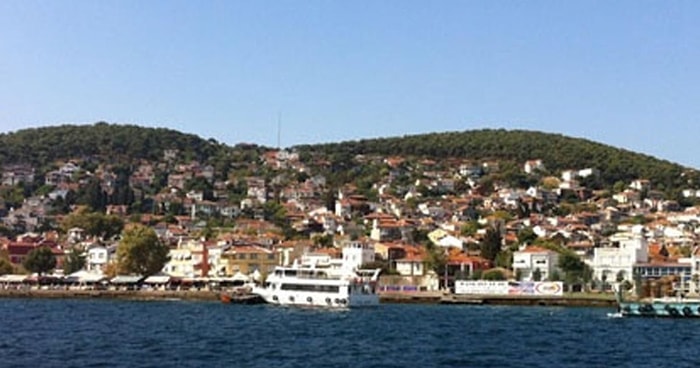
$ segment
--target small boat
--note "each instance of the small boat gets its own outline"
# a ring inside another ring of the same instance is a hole
[[[220,302],[227,304],[261,304],[265,302],[259,295],[250,293],[244,293],[246,294],[238,293],[220,293]]]
[[[264,300],[260,297],[261,296],[251,292],[252,287],[246,285],[246,286],[236,288],[230,291],[226,292],[222,292],[219,294],[219,298],[222,303],[229,304],[259,304],[264,303]]]
[[[623,316],[648,317],[692,318],[700,318],[700,299],[665,298],[655,299],[646,301],[632,302],[620,302],[618,307],[619,311]]]
[[[658,298],[636,301],[624,301],[622,297],[622,292],[618,289],[616,296],[618,307],[617,313],[624,317],[656,317],[679,318],[700,318],[700,299],[694,298],[672,297]]]

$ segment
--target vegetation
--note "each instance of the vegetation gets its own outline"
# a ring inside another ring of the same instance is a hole
[[[109,239],[116,235],[120,234],[124,226],[123,220],[119,217],[115,215],[106,215],[102,213],[94,212],[90,212],[85,208],[84,208],[65,217],[61,224],[62,230],[65,232],[73,228],[79,228],[85,230],[85,235],[92,236],[97,236],[103,239]]]
[[[494,262],[497,258],[501,250],[502,243],[502,239],[499,230],[494,228],[489,228],[486,232],[486,234],[480,245],[481,255],[484,258],[490,261]]]
[[[472,160],[492,160],[502,162],[502,171],[496,179],[529,185],[527,178],[522,176],[520,169],[525,161],[533,159],[541,159],[546,167],[542,174],[558,175],[560,171],[575,168],[594,168],[600,170],[600,176],[587,178],[585,184],[594,189],[612,188],[617,182],[627,183],[640,178],[649,179],[654,187],[670,194],[689,185],[697,185],[698,172],[689,172],[683,166],[642,154],[620,149],[583,139],[567,137],[562,135],[520,130],[497,130],[486,129],[472,131],[425,134],[391,138],[370,139],[318,145],[302,145],[297,147],[303,155],[328,159],[334,172],[343,172],[351,168],[350,161],[357,155],[376,155],[414,157],[428,157],[436,159],[457,158],[468,158]]]
[[[2,258],[0,258],[0,275],[10,274],[14,272],[14,268],[12,264],[6,259]]]
[[[85,267],[86,261],[85,257],[82,252],[79,248],[73,248],[66,256],[63,267],[64,272],[65,276],[81,270]]]
[[[117,261],[119,266],[119,270],[126,273],[136,274],[146,276],[154,275],[160,271],[168,260],[169,248],[159,240],[154,230],[148,227],[140,225],[133,225],[123,230],[122,237],[117,249]]]
[[[483,272],[482,277],[483,280],[496,281],[501,281],[506,280],[506,276],[503,271],[503,270],[497,268],[493,268]]]
[[[55,268],[56,264],[56,258],[52,250],[48,247],[43,246],[32,250],[27,255],[23,263],[23,265],[28,271],[37,273],[41,275],[50,271]]]
[[[569,285],[591,282],[592,275],[592,271],[589,266],[582,261],[577,255],[570,251],[565,251],[559,254],[558,266],[564,273],[564,282]]]
[[[205,140],[195,135],[187,134],[164,128],[147,128],[130,125],[119,125],[100,122],[92,125],[68,125],[20,130],[14,133],[0,134],[0,162],[25,162],[41,167],[56,160],[99,156],[111,158],[113,162],[121,158],[155,160],[162,158],[164,150],[169,149],[179,150],[194,159],[204,161],[208,158],[217,155],[223,146],[212,140]]]

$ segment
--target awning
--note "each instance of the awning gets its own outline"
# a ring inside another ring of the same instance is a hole
[[[0,282],[5,283],[21,283],[25,281],[27,279],[28,275],[7,274],[5,275],[0,276]]]
[[[133,284],[137,283],[143,279],[143,276],[120,275],[111,279],[110,282],[114,284]]]
[[[145,279],[144,283],[151,284],[164,284],[169,283],[172,277],[168,275],[152,275]]]
[[[82,270],[71,274],[65,277],[64,280],[68,282],[81,283],[96,283],[106,279],[106,278],[103,274]]]
[[[240,271],[233,275],[232,280],[233,281],[240,281],[247,282],[249,281],[249,277],[243,274]]]

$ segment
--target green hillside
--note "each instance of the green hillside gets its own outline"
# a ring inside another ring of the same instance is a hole
[[[511,130],[482,130],[425,134],[391,138],[369,139],[337,143],[313,145],[304,145],[295,147],[307,155],[326,158],[334,164],[359,154],[413,157],[425,157],[434,159],[463,158],[479,161],[489,160],[509,162],[519,167],[527,160],[542,159],[549,174],[558,175],[562,170],[571,169],[596,168],[600,171],[601,186],[610,186],[619,181],[628,182],[640,178],[651,180],[655,188],[665,191],[677,190],[694,184],[688,180],[697,175],[694,171],[680,165],[646,155],[625,150],[583,139],[532,131]]]
[[[186,134],[173,130],[161,128],[147,128],[131,125],[119,125],[103,123],[97,123],[92,125],[67,125],[27,129],[0,135],[0,163],[15,163],[20,162],[29,163],[39,167],[56,160],[69,158],[96,157],[107,158],[112,161],[124,159],[129,160],[139,159],[154,160],[162,158],[164,149],[176,149],[195,159],[205,159],[215,155],[225,148],[214,141],[209,141],[192,134]]]
[[[353,159],[358,155],[400,156],[411,159],[431,158],[445,165],[452,158],[477,162],[496,161],[513,176],[522,175],[521,169],[524,162],[533,159],[542,159],[547,169],[541,174],[558,176],[563,169],[597,168],[601,174],[596,180],[595,187],[611,187],[617,182],[628,182],[639,178],[651,180],[654,187],[669,194],[687,187],[697,187],[700,180],[696,171],[671,162],[583,139],[539,132],[515,130],[476,130],[474,131],[437,133],[292,147],[299,151],[303,160],[310,163],[322,160],[332,163],[329,172],[344,179],[338,181],[369,180],[370,172],[376,177],[377,171],[365,167]],[[57,160],[77,158],[90,158],[96,161],[119,163],[162,159],[164,150],[171,149],[179,150],[180,158],[214,164],[223,175],[231,165],[251,163],[258,160],[259,156],[266,148],[253,145],[226,146],[213,139],[206,140],[196,135],[183,133],[170,129],[101,123],[89,125],[67,125],[27,129],[0,135],[0,164],[29,163],[38,168],[45,167]]]

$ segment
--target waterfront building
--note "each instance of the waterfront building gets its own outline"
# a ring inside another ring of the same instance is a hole
[[[279,264],[278,253],[258,245],[250,244],[244,245],[234,245],[222,253],[222,258],[226,260],[226,275],[234,275],[240,273],[248,275],[258,272],[264,274],[268,274],[273,271],[275,267]]]
[[[558,253],[548,249],[534,246],[529,246],[513,253],[513,270],[519,277],[518,281],[540,281],[549,279],[550,277],[558,267]],[[534,276],[538,271],[539,270],[540,275],[539,280],[534,280]]]
[[[643,227],[639,226],[635,226],[630,233],[619,233],[610,237],[611,246],[605,247],[595,248],[591,266],[593,270],[593,278],[598,280],[615,281],[619,278],[625,280],[632,281],[633,277],[633,268],[635,264],[648,262],[648,244],[642,233]]]

